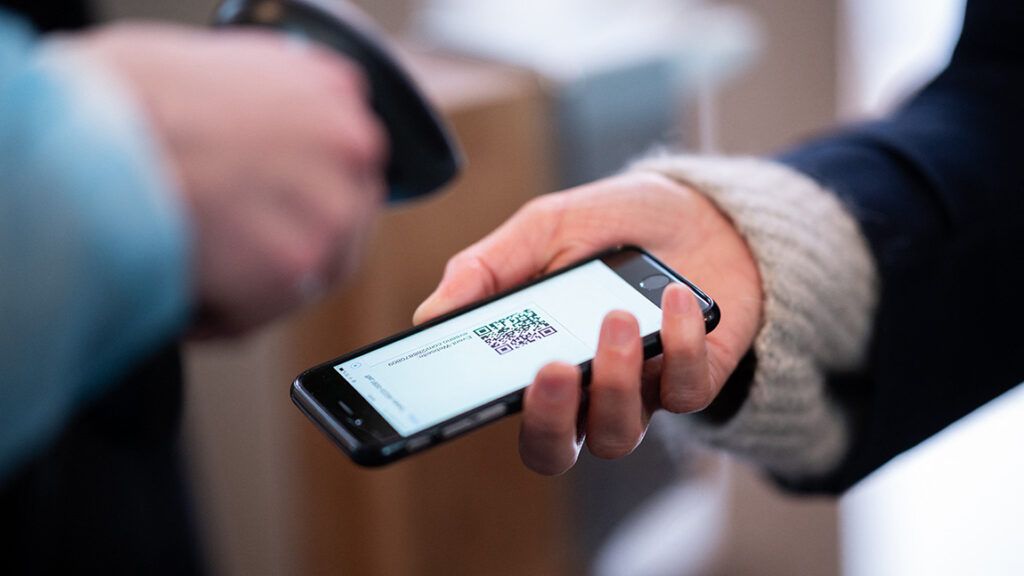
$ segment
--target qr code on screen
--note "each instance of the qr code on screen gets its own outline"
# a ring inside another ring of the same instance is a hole
[[[521,312],[515,313],[477,328],[472,331],[498,354],[505,354],[556,333],[556,329],[531,309],[525,309]]]

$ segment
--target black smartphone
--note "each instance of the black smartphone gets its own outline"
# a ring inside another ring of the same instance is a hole
[[[461,435],[522,408],[522,394],[541,367],[555,360],[581,365],[587,381],[591,359],[595,353],[602,320],[609,311],[619,309],[631,312],[639,321],[645,358],[660,354],[661,295],[669,283],[684,283],[700,303],[707,333],[714,329],[721,315],[718,306],[705,292],[639,247],[623,247],[606,252],[355,351],[305,371],[292,383],[291,396],[296,405],[357,463],[369,466],[385,464]]]

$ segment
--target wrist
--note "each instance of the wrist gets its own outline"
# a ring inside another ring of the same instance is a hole
[[[838,464],[848,445],[844,407],[834,403],[826,384],[827,373],[857,368],[865,356],[877,292],[875,264],[857,223],[836,198],[807,177],[778,164],[754,159],[679,157],[650,158],[636,167],[671,176],[701,192],[729,217],[755,257],[762,282],[764,314],[751,351],[757,361],[748,380],[735,373],[725,389],[740,398],[739,407],[722,404],[710,416],[673,419],[686,434],[750,459],[786,479],[825,474]]]

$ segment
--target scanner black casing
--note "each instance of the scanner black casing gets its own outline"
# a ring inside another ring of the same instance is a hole
[[[343,0],[225,0],[216,10],[213,26],[257,26],[277,30],[297,38],[315,41],[340,53],[361,67],[370,85],[372,107],[385,127],[389,138],[389,160],[386,172],[390,202],[398,202],[429,194],[453,180],[461,167],[461,154],[444,124],[388,47],[386,38],[363,13]]]

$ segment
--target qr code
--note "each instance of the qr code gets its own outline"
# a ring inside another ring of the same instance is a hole
[[[556,333],[556,329],[531,309],[525,309],[521,312],[515,313],[475,329],[472,331],[498,354],[505,354]]]

